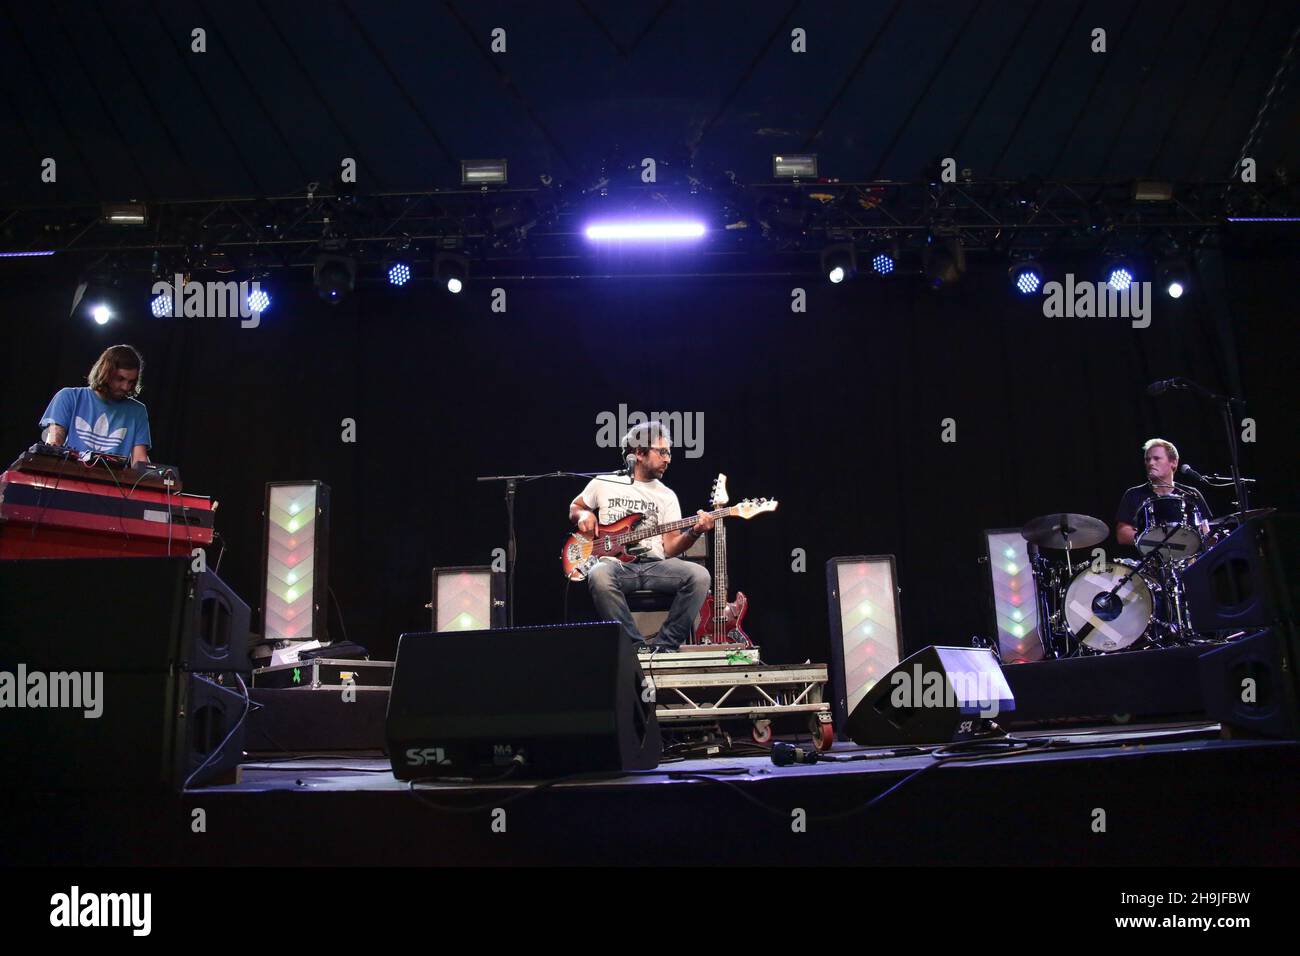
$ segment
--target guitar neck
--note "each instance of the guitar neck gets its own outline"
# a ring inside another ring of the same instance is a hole
[[[719,644],[725,642],[726,628],[726,614],[728,595],[725,521],[720,518],[714,526],[713,599],[713,618],[712,627],[714,641]]]
[[[674,531],[682,530],[694,526],[699,519],[699,515],[659,525],[650,529],[630,531],[621,536],[620,540],[626,542],[632,542]],[[717,509],[708,513],[710,517],[719,518],[737,514],[735,507]]]

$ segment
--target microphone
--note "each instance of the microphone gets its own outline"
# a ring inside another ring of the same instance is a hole
[[[1202,483],[1206,483],[1205,477],[1186,464],[1181,464],[1178,469],[1178,473],[1187,477],[1194,481]]]
[[[812,764],[823,758],[815,751],[807,751],[786,742],[777,741],[772,744],[771,759],[776,766],[786,766],[797,763]]]
[[[624,456],[624,466],[616,473],[620,475],[632,475],[634,470],[635,460],[635,454],[629,453]]]
[[[1146,390],[1147,394],[1154,396],[1161,394],[1172,388],[1180,388],[1184,387],[1182,378],[1170,378],[1170,379],[1160,380],[1149,385]]]

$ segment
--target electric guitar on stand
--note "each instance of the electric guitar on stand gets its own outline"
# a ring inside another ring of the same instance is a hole
[[[735,601],[728,601],[726,537],[725,519],[720,518],[715,523],[713,530],[713,586],[702,607],[695,637],[696,644],[740,644],[752,648],[752,641],[742,628],[742,622],[748,608],[748,601],[743,592],[737,592]],[[727,504],[728,499],[725,474],[720,473],[714,483],[710,504],[714,508]]]

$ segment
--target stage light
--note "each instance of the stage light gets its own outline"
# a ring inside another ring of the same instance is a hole
[[[1023,260],[1012,264],[1009,270],[1008,274],[1014,288],[1023,295],[1032,295],[1040,290],[1043,279],[1042,268],[1036,263],[1030,260]]]
[[[0,258],[15,258],[38,257],[51,256],[55,254],[55,250],[33,250],[31,251],[6,251],[0,252]]]
[[[435,276],[440,283],[444,283],[448,291],[453,294],[457,294],[462,291],[468,278],[468,260],[465,256],[454,253],[440,253],[435,259]]]
[[[706,230],[702,223],[695,221],[680,221],[665,220],[642,222],[606,222],[589,224],[584,231],[587,238],[593,241],[649,241],[669,239],[695,239],[704,236]]]
[[[387,270],[386,269],[388,281],[392,286],[399,287],[403,286],[409,282],[412,274],[410,266],[406,262],[396,261],[389,264]]]
[[[355,282],[356,263],[352,257],[333,253],[322,253],[317,257],[313,270],[313,281],[319,296],[327,302],[336,303],[353,290]]]
[[[492,571],[490,566],[434,568],[432,572],[432,601],[426,606],[431,610],[432,630],[438,632],[503,628],[507,623],[506,590],[505,571]]]
[[[1125,291],[1136,279],[1137,271],[1127,259],[1119,258],[1113,258],[1108,260],[1103,270],[1103,276],[1107,285],[1119,291]]]
[[[1173,183],[1161,181],[1135,181],[1132,185],[1131,195],[1134,201],[1143,202],[1172,202],[1174,191]]]
[[[848,717],[876,682],[896,666],[901,658],[902,638],[895,559],[892,555],[831,558],[826,565],[832,660],[828,669],[832,690],[832,705],[835,726],[841,734],[845,731]]]
[[[271,303],[271,299],[268,293],[264,289],[260,288],[250,293],[248,297],[248,306],[250,311],[259,315],[269,309]]]
[[[943,291],[951,288],[959,281],[966,269],[964,248],[959,238],[953,237],[944,239],[931,239],[927,244],[923,253],[923,266],[928,284],[933,291]]]
[[[327,632],[329,487],[319,482],[275,483],[266,484],[262,587],[263,637],[267,640],[317,640],[325,644],[329,640]]]
[[[101,206],[103,221],[110,224],[139,226],[146,225],[148,221],[147,208],[144,204],[132,203],[106,203]]]
[[[151,312],[154,317],[159,318],[168,317],[172,315],[173,311],[173,300],[170,293],[162,293],[153,298],[151,304]]]
[[[893,274],[899,269],[901,261],[901,252],[898,240],[893,238],[882,241],[878,241],[871,246],[868,255],[873,273],[879,277],[885,277]]]
[[[772,234],[780,238],[794,238],[803,236],[814,213],[812,201],[798,191],[784,191],[774,194],[768,193],[760,196],[754,208],[754,215],[760,226],[764,236]]]
[[[1158,272],[1160,285],[1169,297],[1175,299],[1181,298],[1190,286],[1190,271],[1186,261],[1181,259],[1170,259],[1161,263]]]
[[[774,179],[788,179],[792,180],[809,179],[816,179],[818,175],[818,163],[816,154],[784,154],[772,156],[772,174]]]
[[[989,569],[990,604],[993,617],[992,623],[997,639],[1001,658],[1004,663],[1033,661],[1043,658],[1043,648],[1039,633],[1036,586],[1029,564],[1027,544],[1018,529],[992,529],[984,531],[986,562]]]
[[[489,160],[462,160],[460,164],[461,168],[461,185],[487,185],[491,184],[504,185],[508,182],[507,171],[507,161],[503,159],[493,159]]]
[[[82,279],[75,288],[69,312],[69,318],[79,314],[91,319],[101,326],[116,317],[115,307],[123,301],[122,294],[114,275],[118,268],[117,264],[111,264],[105,272]]]
[[[506,248],[517,244],[537,222],[537,206],[530,198],[516,198],[511,200],[495,203],[485,210],[483,217],[493,238],[493,248]]]
[[[856,251],[850,243],[827,246],[820,254],[820,261],[822,273],[834,284],[838,284],[854,276],[857,270]]]

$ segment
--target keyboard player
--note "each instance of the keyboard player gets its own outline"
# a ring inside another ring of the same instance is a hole
[[[87,386],[62,388],[53,396],[40,421],[45,442],[83,452],[122,456],[134,462],[148,462],[151,439],[147,408],[138,399],[144,362],[138,351],[130,345],[115,345],[106,349],[95,362],[87,376]]]

